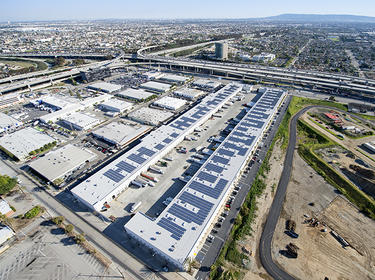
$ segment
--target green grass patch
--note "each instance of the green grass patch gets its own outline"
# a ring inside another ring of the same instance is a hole
[[[34,207],[28,211],[24,214],[24,218],[29,219],[31,219],[35,217],[40,213],[43,212],[43,208],[37,205],[37,206]]]

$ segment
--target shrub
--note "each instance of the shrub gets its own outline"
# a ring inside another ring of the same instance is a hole
[[[58,217],[54,217],[52,220],[52,222],[56,224],[56,225],[60,225],[64,222],[65,218],[62,216],[56,216]]]
[[[65,231],[67,233],[72,233],[74,229],[74,226],[72,224],[68,224],[67,226],[66,224]]]
[[[17,180],[16,178],[12,178],[6,175],[2,176],[0,174],[0,195],[2,195],[6,194],[12,190],[16,185],[17,184]]]
[[[29,219],[31,219],[35,217],[44,210],[39,206],[35,206],[24,214],[24,218]]]
[[[74,238],[77,244],[81,244],[86,241],[86,240],[83,234],[79,234],[74,237]]]

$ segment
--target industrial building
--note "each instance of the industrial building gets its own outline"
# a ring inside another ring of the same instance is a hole
[[[109,100],[104,102],[100,104],[100,106],[101,110],[115,112],[122,113],[131,108],[132,108],[133,104],[128,102],[116,99],[111,99]]]
[[[88,88],[96,91],[100,91],[106,93],[112,93],[120,90],[123,87],[120,85],[118,85],[105,82],[97,82],[99,83],[95,83],[88,86]]]
[[[193,82],[192,85],[198,88],[208,91],[214,91],[218,89],[222,84],[222,83],[208,79],[200,79]]]
[[[161,83],[152,81],[148,81],[148,82],[141,84],[140,87],[147,90],[154,92],[161,93],[163,93],[167,91],[171,88],[171,85],[169,84]]]
[[[10,132],[23,125],[23,123],[12,117],[0,112],[0,134]]]
[[[232,192],[234,184],[252,156],[261,140],[264,132],[270,125],[279,107],[285,96],[285,92],[278,90],[268,90],[262,96],[215,151],[211,155],[202,166],[157,218],[151,218],[140,212],[136,213],[124,227],[127,233],[138,242],[145,246],[169,263],[181,270],[186,270],[188,258],[194,259],[198,253],[203,242],[209,233],[218,215],[224,208],[225,202]]]
[[[107,125],[100,128],[92,132],[93,136],[100,139],[113,145],[123,146],[129,144],[143,135],[148,132],[151,128],[148,126],[137,124],[126,124],[119,122],[112,122]]]
[[[39,120],[45,123],[51,122],[55,122],[59,119],[64,117],[72,113],[92,107],[96,104],[107,101],[113,97],[108,94],[103,94],[96,97],[91,98],[87,98],[83,101],[79,101],[75,99],[61,100],[60,98],[56,99],[56,98],[52,99],[48,96],[44,97],[41,99],[34,101],[33,105],[44,104],[47,106],[53,106],[55,111],[48,114],[40,117]]]
[[[141,123],[144,124],[149,125],[156,126],[174,116],[175,115],[171,112],[156,109],[145,107],[143,107],[139,109],[132,112],[128,115],[128,118]]]
[[[43,157],[37,159],[29,164],[30,168],[39,175],[46,180],[53,183],[56,183],[56,180],[66,178],[76,170],[80,168],[88,162],[93,160],[97,156],[90,151],[80,148],[70,144],[67,145],[56,150],[52,151],[48,153]]]
[[[228,43],[224,42],[219,42],[215,43],[215,57],[219,59],[224,60],[228,59]]]
[[[177,90],[172,93],[177,96],[182,97],[188,100],[192,100],[196,99],[201,96],[205,94],[203,91],[191,88],[184,88]]]
[[[252,57],[252,61],[255,62],[269,62],[275,59],[277,57],[273,54],[267,53],[260,53],[262,54],[255,55]]]
[[[181,107],[185,106],[187,102],[184,100],[167,96],[164,97],[154,102],[153,101],[153,105],[170,110],[176,111],[180,109]]]
[[[5,215],[6,217],[10,217],[14,212],[11,208],[7,201],[1,198],[0,199],[0,213],[1,215]]]
[[[134,89],[130,88],[116,94],[116,96],[131,100],[138,101],[142,101],[146,100],[154,95],[153,93],[147,92],[143,90],[139,89]]]
[[[0,96],[0,108],[4,108],[10,106],[24,101],[25,100],[21,97],[19,93],[13,93],[9,94],[5,94]]]
[[[15,157],[20,160],[24,160],[27,156],[28,157],[30,152],[34,151],[43,147],[44,145],[55,142],[55,139],[42,132],[30,127],[28,127],[17,131],[11,134],[6,135],[0,138],[0,147],[7,153]]]
[[[74,130],[80,130],[78,131],[84,130],[88,130],[92,128],[100,123],[100,120],[86,114],[80,113],[81,112],[77,112],[69,115],[67,115],[61,118],[61,122],[65,124],[69,129]]]
[[[100,211],[105,203],[109,203],[128,187],[131,181],[144,171],[151,165],[155,163],[169,152],[184,139],[184,137],[206,121],[221,107],[231,98],[241,91],[241,86],[237,84],[229,84],[224,88],[217,92],[209,95],[202,99],[201,103],[189,110],[167,125],[162,126],[143,138],[141,143],[118,158],[72,189],[72,194],[80,201],[89,208],[96,211]]]
[[[153,80],[158,79],[164,76],[165,74],[162,73],[158,71],[150,71],[143,73],[141,76],[147,79],[148,80]]]
[[[165,81],[165,82],[178,84],[180,85],[185,83],[190,80],[191,80],[191,78],[183,76],[171,74],[166,74],[159,78],[157,78],[161,81]]]
[[[5,225],[0,223],[0,244],[1,246],[2,245],[11,238],[15,235],[15,234],[11,228]],[[2,251],[2,249],[0,245],[0,247],[0,251]]]

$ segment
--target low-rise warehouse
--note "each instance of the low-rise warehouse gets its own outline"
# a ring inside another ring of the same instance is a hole
[[[191,78],[183,76],[171,74],[166,74],[159,78],[160,81],[165,81],[171,83],[179,84],[183,84],[190,80]]]
[[[192,85],[201,89],[210,91],[218,89],[222,84],[222,83],[215,81],[214,81],[207,79],[200,79],[193,82]]]
[[[167,91],[171,88],[171,85],[163,83],[151,81],[144,83],[139,86],[142,88],[151,91],[159,93],[163,93]]]
[[[130,88],[116,94],[116,96],[117,96],[131,100],[138,101],[143,101],[148,99],[154,96],[154,94],[140,89],[134,89]]]
[[[222,209],[233,188],[233,186],[242,170],[247,164],[262,138],[264,132],[270,124],[286,93],[279,90],[269,90],[258,100],[256,104],[245,116],[183,188],[157,218],[151,218],[142,213],[138,212],[124,226],[127,233],[144,246],[148,248],[177,268],[185,270],[187,266],[187,260],[194,259],[198,254],[203,241],[207,236],[214,221]]]
[[[12,155],[18,159],[23,160],[28,157],[30,153],[39,149],[48,144],[55,142],[55,139],[49,136],[48,135],[30,127],[28,127],[17,131],[11,134],[6,135],[0,138],[0,145],[3,150],[10,155]]]
[[[22,126],[23,123],[14,118],[3,113],[0,113],[0,133],[4,133],[7,132],[12,131],[17,128],[21,126]]]
[[[13,93],[11,94],[5,94],[0,96],[0,108],[4,108],[10,106],[24,101],[23,97],[22,99],[19,93]]]
[[[186,101],[180,99],[167,96],[164,97],[154,102],[153,101],[153,105],[170,110],[176,111],[182,107],[186,105]]]
[[[118,85],[105,82],[97,82],[99,83],[95,83],[88,86],[89,89],[94,89],[92,90],[101,91],[107,93],[112,93],[120,90],[123,87],[120,85]]]
[[[132,112],[128,115],[129,118],[140,123],[148,125],[156,126],[163,122],[169,120],[172,116],[173,118],[174,114],[170,112],[151,108],[147,107],[143,107],[139,109]]]
[[[63,179],[70,175],[76,170],[82,167],[86,162],[91,161],[97,156],[88,150],[82,149],[73,145],[69,144],[56,150],[48,153],[44,156],[30,163],[29,166],[37,173],[42,177],[48,181],[58,185],[57,180]]]
[[[62,116],[61,120],[69,129],[74,130],[87,130],[92,128],[100,123],[100,120],[97,119],[86,114],[85,114],[77,112],[63,117]]]
[[[72,189],[72,194],[84,204],[91,209],[96,211],[100,211],[105,203],[109,203],[128,187],[131,181],[144,171],[151,165],[155,163],[169,152],[183,140],[185,136],[192,132],[195,128],[199,126],[209,119],[221,106],[240,91],[242,87],[237,84],[230,84],[221,90],[205,97],[202,102],[183,114],[175,120],[168,124],[159,128],[143,138],[141,143],[118,158],[100,170],[89,178]]]
[[[100,108],[103,110],[108,111],[122,113],[130,109],[133,105],[133,104],[128,102],[116,99],[111,99],[109,100],[104,102],[100,104]]]
[[[178,90],[177,90],[173,92],[174,95],[185,98],[185,99],[192,100],[196,99],[201,96],[205,94],[207,94],[206,93],[200,90],[195,89],[191,88],[183,88]]]
[[[113,122],[109,124],[100,128],[93,132],[92,131],[93,136],[94,136],[107,142],[114,145],[124,146],[129,144],[140,137],[146,133],[151,129],[150,127],[138,124],[126,124],[119,122]]]
[[[165,74],[162,73],[158,71],[150,71],[143,73],[142,76],[143,77],[147,79],[147,80],[151,80],[158,79],[164,76]]]

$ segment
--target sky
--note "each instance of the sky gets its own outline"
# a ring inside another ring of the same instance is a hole
[[[0,22],[9,21],[48,20],[56,20],[73,19],[71,20],[104,19],[112,18],[121,19],[166,19],[189,18],[247,18],[271,16],[286,13],[332,14],[349,14],[356,15],[375,16],[375,0],[329,0],[0,0]]]

